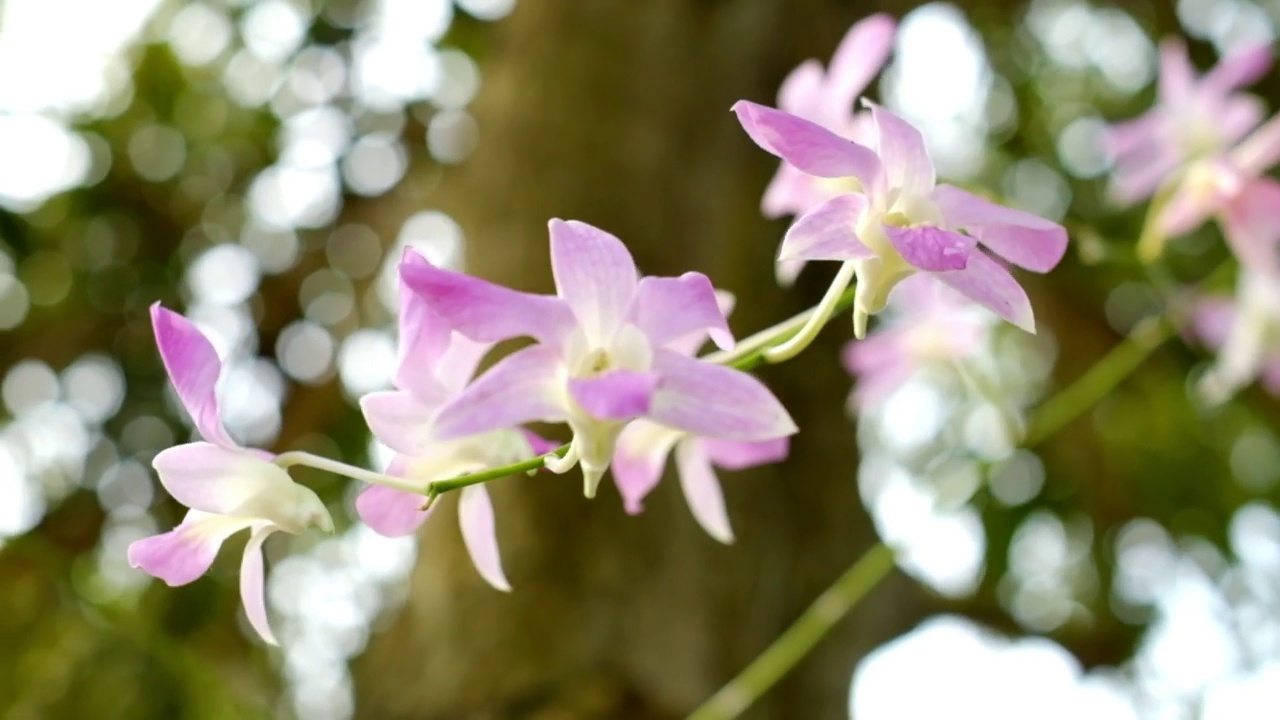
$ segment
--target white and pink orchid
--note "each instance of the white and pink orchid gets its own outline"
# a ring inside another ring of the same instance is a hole
[[[1263,119],[1264,111],[1261,99],[1235,91],[1254,82],[1266,73],[1272,61],[1272,50],[1266,45],[1238,49],[1224,56],[1215,67],[1201,77],[1196,76],[1183,41],[1172,38],[1161,43],[1157,103],[1139,118],[1113,125],[1103,138],[1114,163],[1109,193],[1117,203],[1128,205],[1144,200],[1171,181],[1177,181],[1197,161],[1215,158],[1239,141]]]
[[[787,457],[790,438],[782,437],[758,441],[736,441],[702,437],[678,430],[647,419],[639,419],[629,424],[618,438],[612,473],[627,512],[634,515],[643,511],[643,500],[661,480],[668,456],[674,452],[680,486],[694,518],[715,540],[729,544],[734,538],[726,510],[723,492],[714,469],[738,470],[781,461]],[[699,331],[668,344],[668,349],[693,357],[707,339],[707,333]],[[727,316],[733,305],[733,295],[720,291],[716,296],[721,310]]]
[[[781,110],[816,123],[839,135],[855,142],[870,143],[872,130],[869,113],[856,111],[857,100],[884,64],[892,48],[897,22],[888,14],[876,14],[863,19],[850,28],[834,52],[827,68],[813,58],[796,67],[784,80],[779,89],[778,106]],[[858,189],[855,180],[836,181],[815,177],[803,172],[783,161],[762,196],[761,211],[770,218],[802,214],[840,193]],[[777,262],[776,270],[779,283],[790,285],[805,265],[803,259]]]
[[[1058,224],[1026,212],[1009,209],[949,185],[939,184],[920,132],[895,114],[870,104],[875,130],[875,149],[851,142],[803,118],[742,100],[732,107],[745,130],[756,144],[807,174],[822,178],[855,178],[863,190],[837,195],[801,216],[786,233],[778,260],[834,260],[843,263],[839,274],[808,327],[775,351],[772,358],[783,359],[805,347],[851,280],[857,279],[854,307],[855,335],[864,337],[868,316],[883,309],[890,290],[901,280],[918,271],[927,273],[1019,327],[1034,333],[1033,311],[1024,290],[1003,265],[987,254],[988,250],[1012,264],[1036,272],[1047,272],[1063,258],[1067,243],[1067,232]]]
[[[537,342],[502,359],[441,410],[433,423],[438,438],[449,439],[516,426],[529,421],[567,422],[574,436],[565,456],[546,460],[546,468],[562,473],[577,465],[582,468],[585,494],[591,498],[613,458],[615,443],[628,421],[644,417],[681,431],[725,440],[754,441],[784,437],[797,431],[792,419],[770,391],[754,377],[737,370],[694,359],[669,348],[670,342],[702,330],[722,349],[734,343],[707,277],[691,272],[678,277],[640,277],[630,254],[618,238],[582,222],[551,220],[550,229],[552,266],[558,293],[554,296],[521,293],[469,276],[423,264],[407,265],[402,270],[403,281],[455,330],[474,341],[489,343],[529,336]]]
[[[245,612],[252,627],[267,643],[276,644],[267,616],[264,595],[264,562],[261,544],[275,530],[298,534],[312,525],[330,533],[334,524],[325,506],[313,491],[294,482],[285,470],[271,462],[271,454],[239,446],[229,436],[222,423],[214,389],[223,368],[212,344],[189,320],[156,304],[150,308],[155,335],[164,366],[181,402],[204,440],[180,445],[160,452],[152,462],[162,485],[171,496],[191,510],[174,530],[134,542],[128,549],[129,562],[173,587],[188,584],[207,572],[226,538],[243,529],[252,530],[244,551],[240,577],[240,590]]]
[[[441,409],[461,394],[492,343],[476,342],[454,331],[402,282],[400,290],[400,345],[398,365],[394,378],[395,390],[367,394],[359,405],[374,436],[397,453],[387,472],[422,485],[419,493],[373,484],[357,498],[356,509],[362,519],[377,532],[391,537],[414,533],[438,505],[423,510],[427,486],[431,482],[527,459],[535,454],[528,435],[518,430],[504,428],[451,439],[439,438],[435,421]],[[459,521],[465,546],[482,577],[497,589],[510,590],[499,556],[492,502],[484,483],[462,488],[458,502]],[[401,269],[428,265],[421,256],[409,249],[402,260]]]

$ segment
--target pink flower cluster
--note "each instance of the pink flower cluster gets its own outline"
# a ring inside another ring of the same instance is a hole
[[[1168,239],[1190,233],[1212,218],[1219,223],[1228,246],[1239,262],[1240,274],[1236,298],[1208,297],[1194,311],[1191,329],[1208,345],[1220,351],[1217,362],[1200,383],[1201,394],[1211,403],[1221,403],[1261,373],[1268,388],[1279,392],[1280,326],[1280,183],[1264,174],[1280,160],[1280,114],[1264,122],[1265,107],[1259,98],[1238,91],[1258,79],[1270,69],[1274,54],[1269,46],[1252,46],[1228,52],[1212,70],[1197,77],[1181,40],[1171,39],[1161,44],[1157,104],[1141,117],[1112,127],[1106,139],[1114,164],[1110,194],[1122,205],[1154,197],[1148,227],[1138,251],[1153,261]]]
[[[392,389],[365,396],[359,403],[372,434],[396,454],[383,475],[295,452],[279,456],[235,445],[221,424],[214,390],[222,368],[212,346],[190,321],[158,306],[153,308],[154,334],[171,381],[204,440],[160,452],[153,463],[166,490],[191,511],[177,529],[133,543],[128,554],[132,564],[175,586],[205,574],[224,540],[239,529],[252,530],[241,573],[243,602],[252,625],[267,642],[274,642],[264,605],[262,541],[271,533],[333,528],[327,509],[314,492],[294,482],[284,468],[300,462],[369,482],[355,508],[367,525],[386,535],[412,534],[438,507],[425,507],[431,484],[535,459],[556,474],[580,467],[587,498],[611,469],[628,512],[639,512],[673,453],[681,487],[696,520],[717,540],[734,539],[715,467],[732,470],[782,460],[797,428],[784,406],[758,378],[696,353],[708,340],[725,352],[736,344],[727,324],[728,299],[700,272],[671,277],[641,276],[622,241],[599,228],[577,221],[551,220],[549,228],[555,295],[528,294],[436,266],[410,250],[400,262],[399,357]],[[1038,272],[1050,271],[1064,255],[1068,236],[1060,225],[938,182],[921,133],[889,110],[857,99],[886,59],[896,27],[887,16],[874,16],[853,27],[826,70],[814,60],[797,67],[782,86],[779,110],[742,100],[732,108],[752,141],[784,161],[762,200],[765,214],[798,216],[782,240],[777,275],[788,283],[804,261],[827,260],[841,263],[836,281],[800,331],[763,351],[766,359],[778,363],[803,349],[827,320],[847,286],[857,278],[853,304],[857,338],[903,280],[897,301],[915,319],[853,346],[845,358],[860,380],[862,400],[872,402],[923,357],[955,357],[970,351],[995,318],[969,323],[956,309],[984,307],[1020,328],[1035,330],[1031,302],[1006,264]],[[510,589],[498,552],[493,503],[483,482],[462,487],[457,508],[464,542],[480,574],[497,589]],[[531,423],[564,423],[573,437],[561,452],[525,428]],[[478,372],[497,344],[519,338],[531,341]]]

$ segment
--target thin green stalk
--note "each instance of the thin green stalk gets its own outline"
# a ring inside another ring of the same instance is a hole
[[[1172,323],[1160,317],[1151,317],[1139,323],[1123,341],[1118,344],[1079,378],[1038,407],[1022,444],[1026,448],[1039,444],[1102,400],[1133,372],[1162,344],[1175,335]]]
[[[789,628],[735,678],[688,716],[688,720],[727,720],[738,716],[760,698],[805,657],[860,600],[892,571],[895,566],[893,552],[883,544],[877,543],[870,548],[828,588],[821,594]]]

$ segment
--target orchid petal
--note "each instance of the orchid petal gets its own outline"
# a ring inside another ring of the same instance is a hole
[[[714,464],[727,470],[740,470],[767,464],[777,463],[785,460],[789,452],[790,440],[787,436],[766,440],[745,442],[712,438],[700,438],[699,441],[708,456]]]
[[[774,176],[766,188],[761,200],[761,212],[767,218],[777,218],[786,215],[799,215],[816,206],[830,197],[831,193],[827,189],[829,185],[821,183],[813,176],[804,173],[784,161],[780,163]]]
[[[566,337],[576,324],[572,311],[564,301],[556,297],[519,292],[464,274],[441,269],[425,263],[401,264],[401,277],[405,284],[422,298],[429,307],[454,329],[473,340],[481,342],[499,342],[511,338],[528,336],[547,343],[558,343]]]
[[[667,457],[676,441],[681,437],[681,433],[646,420],[637,420],[624,428],[617,441],[612,466],[612,474],[628,514],[636,515],[643,510],[643,500],[661,480]]]
[[[529,421],[558,421],[565,417],[557,382],[558,375],[561,371],[561,360],[555,349],[544,345],[535,345],[520,350],[504,358],[483,374],[455,399],[441,409],[435,420],[436,436],[442,439],[450,439],[492,430],[510,428]]]
[[[932,195],[948,226],[965,230],[998,255],[1017,266],[1038,272],[1047,272],[1058,264],[1065,253],[1068,241],[1067,231],[1061,225],[1028,212],[1008,208],[949,185],[938,185]]]
[[[636,291],[639,276],[633,260],[624,244],[613,235],[583,222],[554,219],[549,222],[552,266],[559,297],[565,301],[583,328],[591,345],[598,345],[610,338],[620,325]]]
[[[141,569],[172,587],[186,585],[205,574],[214,561],[223,542],[231,535],[250,526],[253,521],[219,516],[193,510],[188,512],[182,523],[169,532],[141,539],[130,544],[127,555],[130,566]]]
[[[834,52],[828,68],[826,88],[827,96],[833,105],[842,109],[850,107],[884,65],[893,46],[896,29],[896,20],[886,13],[877,13],[861,20],[851,27]]]
[[[778,259],[782,261],[805,260],[850,260],[875,256],[875,252],[865,245],[856,235],[856,226],[859,218],[865,210],[867,202],[864,195],[851,193],[834,197],[802,215],[788,228],[781,245]]]
[[[426,301],[405,284],[403,274],[407,267],[424,267],[430,269],[430,264],[412,248],[406,248],[400,265],[399,298],[399,348],[396,372],[393,381],[397,388],[410,391],[421,397],[433,397],[441,395],[442,391],[435,370],[439,358],[450,345],[452,330],[445,320],[432,311]]]
[[[167,373],[181,402],[200,433],[206,440],[223,447],[233,448],[238,446],[229,436],[221,423],[215,388],[222,366],[215,349],[209,341],[190,320],[163,307],[158,302],[151,305],[151,315],[157,346]]]
[[[1261,44],[1233,51],[1221,58],[1218,62],[1201,80],[1203,88],[1210,93],[1225,95],[1233,90],[1252,84],[1266,75],[1272,64],[1273,52],[1270,44]]]
[[[1192,329],[1205,345],[1214,349],[1222,347],[1227,341],[1237,314],[1234,302],[1229,297],[1210,297],[1197,302],[1192,311]]]
[[[739,101],[732,108],[746,132],[758,146],[810,175],[827,178],[855,177],[865,186],[870,186],[880,171],[880,162],[872,150],[847,140],[812,122],[778,110],[746,101]]]
[[[923,137],[917,129],[897,115],[876,104],[863,100],[869,106],[877,129],[879,155],[884,169],[884,178],[888,188],[900,188],[900,195],[910,197],[926,196],[933,191],[936,181],[935,169],[926,149]]]
[[[967,265],[963,270],[935,273],[939,280],[972,300],[992,310],[995,314],[1027,332],[1035,333],[1035,323],[1031,304],[1024,290],[1009,271],[980,251],[975,251],[969,257]]]
[[[1181,102],[1191,94],[1195,83],[1195,72],[1190,62],[1185,45],[1179,38],[1167,38],[1159,44],[1159,54],[1158,97],[1163,101]]]
[[[224,448],[207,442],[196,442],[168,448],[155,456],[153,465],[164,488],[179,502],[193,509],[226,516],[267,520],[291,532],[299,532],[312,523],[323,528],[328,518],[323,505],[311,490],[294,482],[285,470],[247,450]]]
[[[761,382],[747,373],[680,355],[665,349],[655,350],[652,369],[662,377],[662,384],[654,395],[648,417],[667,426],[698,435],[737,440],[764,440],[793,434],[798,429],[783,406]]]
[[[255,528],[246,545],[243,556],[240,577],[240,589],[243,606],[251,626],[264,641],[272,645],[278,645],[269,623],[266,609],[264,589],[264,561],[262,545],[267,536],[278,529],[268,524]]]
[[[450,395],[455,395],[463,389],[473,377],[480,363],[492,347],[493,343],[475,341],[455,331],[452,335],[449,346],[441,355],[438,360],[435,373],[440,383]]]
[[[697,439],[690,439],[678,444],[675,450],[676,463],[681,487],[694,518],[707,533],[721,543],[730,544],[735,540],[725,506],[723,491],[706,452]]]
[[[399,537],[413,534],[433,514],[436,504],[423,511],[426,498],[422,495],[377,485],[372,485],[364,490],[357,498],[355,504],[356,510],[362,521],[378,534],[388,537]]]
[[[1260,124],[1266,115],[1266,105],[1261,99],[1250,95],[1236,95],[1225,99],[1217,110],[1215,121],[1223,143],[1228,145],[1237,143]]]
[[[1262,173],[1280,161],[1280,114],[1277,115],[1258,128],[1238,145],[1229,155],[1233,163],[1245,176],[1256,176]]]
[[[498,547],[493,507],[488,491],[483,485],[472,485],[462,489],[458,507],[459,521],[464,543],[475,567],[483,578],[496,589],[509,592],[511,587],[503,571]]]
[[[1280,273],[1277,254],[1277,245],[1280,241],[1280,183],[1267,177],[1249,183],[1223,208],[1222,219],[1224,234],[1230,246],[1242,264],[1252,272],[1266,274]]]
[[[445,397],[439,397],[429,404],[408,391],[381,391],[367,394],[360,399],[359,405],[372,434],[381,442],[397,452],[412,456],[425,455],[437,440],[433,434],[432,421],[445,401]]]
[[[820,114],[819,106],[824,94],[825,73],[819,60],[809,59],[793,69],[783,80],[779,87],[778,96],[778,107],[785,112],[798,116],[814,119]]]
[[[655,373],[624,370],[615,370],[590,378],[575,378],[568,381],[570,396],[589,414],[596,418],[608,420],[629,420],[645,414],[649,411],[655,390],[659,387],[660,377]]]
[[[975,238],[960,233],[929,225],[902,227],[886,225],[883,230],[890,243],[905,260],[914,267],[932,272],[961,270],[965,267],[971,254],[975,251],[977,243]]]
[[[707,332],[719,348],[728,350],[734,346],[734,339],[717,301],[715,290],[710,280],[702,273],[688,272],[678,277],[645,277],[640,281],[630,312],[631,319],[649,339],[652,345],[661,346],[695,332],[705,339]]]

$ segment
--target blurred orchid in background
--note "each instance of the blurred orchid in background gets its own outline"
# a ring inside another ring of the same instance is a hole
[[[1197,79],[1182,39],[1170,38],[1161,43],[1157,105],[1138,118],[1112,126],[1104,139],[1115,164],[1109,191],[1115,202],[1127,205],[1147,199],[1163,184],[1177,180],[1192,162],[1217,155],[1233,145],[1259,124],[1264,115],[1264,106],[1258,98],[1235,91],[1258,80],[1270,67],[1272,56],[1270,46],[1257,46],[1241,49],[1224,56],[1212,70]]]
[[[398,536],[413,533],[437,507],[423,510],[428,483],[526,459],[535,453],[528,437],[518,430],[500,429],[444,441],[436,436],[434,422],[440,410],[463,391],[491,344],[473,341],[453,331],[401,282],[400,289],[400,350],[394,381],[397,390],[371,393],[361,398],[360,405],[373,435],[397,453],[387,472],[422,485],[419,493],[374,484],[363,491],[355,503],[361,519],[381,535]],[[498,553],[493,506],[485,484],[463,487],[458,502],[459,520],[464,543],[479,573],[497,589],[510,590]],[[406,250],[400,267],[426,266],[428,262],[412,250]]]
[[[931,277],[921,274],[906,279],[895,288],[889,299],[889,318],[880,324],[865,338],[847,343],[842,354],[843,365],[857,379],[850,407],[862,411],[878,405],[922,368],[939,364],[950,365],[966,361],[981,350],[989,340],[997,319],[993,314]]]
[[[129,562],[174,587],[190,583],[207,572],[225,539],[238,531],[251,528],[252,533],[246,545],[241,566],[240,589],[246,615],[255,631],[268,643],[277,644],[268,621],[263,591],[264,567],[262,544],[269,535],[277,530],[298,534],[313,526],[332,533],[333,522],[325,506],[312,490],[294,482],[285,470],[271,462],[271,454],[238,446],[227,433],[220,418],[215,388],[223,367],[211,343],[189,320],[156,304],[150,308],[156,341],[170,381],[204,441],[175,446],[159,453],[152,462],[162,484],[173,498],[191,509],[176,529],[131,543],[128,552]]]
[[[479,279],[422,264],[406,265],[403,280],[458,332],[479,342],[497,342],[516,337],[530,336],[539,342],[505,357],[441,410],[434,423],[439,438],[446,439],[515,426],[530,421],[568,422],[574,437],[564,457],[546,459],[546,468],[561,473],[581,464],[585,494],[591,498],[612,459],[617,439],[628,420],[645,417],[683,432],[734,441],[768,440],[791,435],[797,429],[784,408],[764,385],[747,373],[690,358],[669,348],[670,343],[695,332],[705,332],[720,348],[729,348],[733,341],[709,279],[693,271],[675,278],[640,277],[628,250],[616,237],[579,221],[550,221],[551,256],[558,296],[543,296],[513,291]]]

